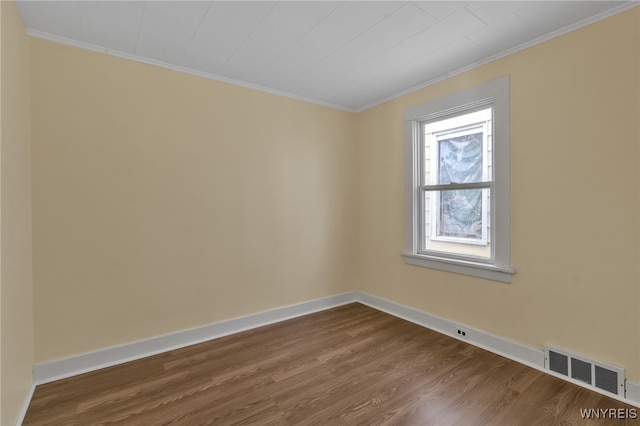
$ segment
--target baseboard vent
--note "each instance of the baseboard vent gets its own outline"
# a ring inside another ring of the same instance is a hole
[[[625,378],[624,369],[606,364],[553,346],[545,345],[544,349],[545,359],[545,369],[546,369],[585,383],[594,388],[600,389],[625,398]]]

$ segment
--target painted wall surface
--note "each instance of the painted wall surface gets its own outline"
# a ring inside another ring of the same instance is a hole
[[[355,233],[356,125],[353,114],[37,39],[31,39],[34,268],[36,364],[343,292],[353,288]]]
[[[32,268],[31,199],[29,80],[29,63],[28,40],[24,27],[12,1],[2,1],[0,5],[1,24],[0,49],[0,199],[0,369],[1,416],[0,424],[5,425],[15,424],[29,391],[32,380],[33,350]]]
[[[33,186],[35,362],[40,363],[354,289],[358,289],[507,338],[537,347],[548,343],[627,368],[627,378],[640,382],[640,268],[640,105],[640,9],[636,8],[357,114],[352,114],[36,39],[30,39]],[[511,76],[512,263],[518,270],[511,285],[403,264],[402,114],[406,108],[507,74]]]
[[[548,343],[627,368],[627,378],[640,382],[640,325],[638,318],[640,279],[638,268],[639,248],[639,146],[640,14],[636,8],[386,103],[359,114],[359,257],[361,289],[376,295],[539,348]],[[505,75],[511,75],[511,166],[512,264],[518,269],[510,285],[403,264],[403,111],[408,107]]]

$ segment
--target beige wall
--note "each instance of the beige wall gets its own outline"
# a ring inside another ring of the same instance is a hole
[[[356,115],[31,38],[32,146],[36,364],[349,290],[358,289],[536,347],[550,343],[627,368],[627,378],[640,382],[640,268],[640,173],[639,88],[640,13],[638,8],[502,59]],[[518,271],[510,285],[403,264],[401,256],[403,244],[402,114],[405,108],[507,74],[511,75],[512,163],[512,260]]]
[[[37,39],[31,39],[33,144],[35,327],[36,363],[86,352],[347,291],[353,288],[356,169],[356,124],[353,114]]]
[[[5,425],[15,424],[32,382],[33,347],[31,211],[31,193],[29,83],[28,41],[25,30],[12,2],[2,1],[0,5],[1,25],[0,70],[0,159],[0,254],[0,333],[1,409],[0,424]]]
[[[376,295],[536,347],[549,343],[625,367],[629,379],[640,382],[640,324],[638,320],[640,280],[638,268],[640,234],[639,227],[639,81],[640,71],[639,14],[637,8],[473,70],[361,113],[359,119],[360,196],[359,259],[361,288]],[[504,75],[511,75],[512,263],[518,269],[510,285],[403,264],[403,194],[402,115],[405,108]]]

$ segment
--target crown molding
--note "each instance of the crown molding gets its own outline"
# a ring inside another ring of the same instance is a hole
[[[132,54],[99,46],[89,43],[79,41],[56,35],[28,28],[26,31],[29,36],[70,46],[82,49],[105,54],[123,59],[134,61],[200,77],[272,94],[318,105],[348,112],[355,112],[355,109],[344,106],[302,96],[283,91],[245,82],[190,68]]]
[[[596,15],[563,28],[539,37],[535,39],[486,58],[463,67],[441,75],[418,85],[375,101],[354,109],[354,112],[358,113],[414,92],[450,78],[457,75],[474,69],[500,59],[550,40],[584,27],[632,9],[640,5],[640,0],[632,0],[617,7]]]
[[[640,0],[631,0],[614,8],[517,46],[468,65],[436,77],[418,85],[355,108],[314,99],[279,90],[237,80],[215,74],[139,56],[134,54],[114,50],[32,29],[27,29],[27,34],[30,36],[104,54],[193,75],[225,83],[239,86],[326,107],[348,112],[358,113],[414,92],[452,77],[529,48],[584,27],[640,6]]]

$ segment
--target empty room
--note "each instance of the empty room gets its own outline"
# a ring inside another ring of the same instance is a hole
[[[638,424],[640,403],[640,4],[634,1],[40,1],[1,0],[0,9],[0,425],[461,425]]]

